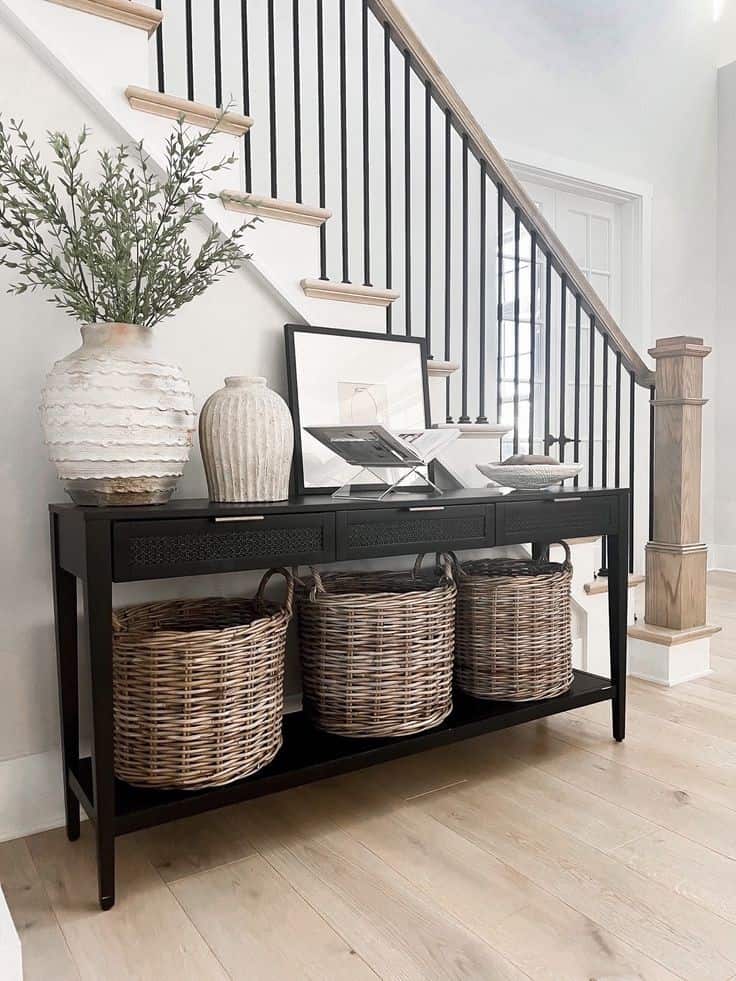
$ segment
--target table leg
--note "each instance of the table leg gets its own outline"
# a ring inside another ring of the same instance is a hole
[[[103,910],[111,909],[115,900],[115,804],[113,726],[112,657],[112,582],[110,528],[108,521],[91,519],[86,522],[87,536],[86,547],[87,565],[84,591],[92,690],[92,767],[98,870],[99,903]]]
[[[69,768],[76,770],[79,762],[79,698],[78,675],[77,598],[77,585],[75,576],[61,567],[59,555],[58,526],[58,515],[50,514],[50,524],[55,628],[61,733],[61,741],[66,829],[67,836],[70,841],[78,840],[80,833],[80,805],[69,783]]]
[[[532,559],[540,561],[548,561],[549,557],[549,545],[544,543],[532,542]]]
[[[619,508],[618,534],[608,536],[607,552],[608,564],[609,631],[610,645],[611,679],[615,689],[615,693],[612,702],[612,725],[614,739],[622,742],[625,736],[626,703],[627,655],[628,554],[629,521],[628,499],[621,496]]]

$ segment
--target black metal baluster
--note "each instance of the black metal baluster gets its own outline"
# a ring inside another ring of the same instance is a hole
[[[634,565],[634,507],[635,485],[635,405],[636,383],[634,371],[629,371],[630,381],[629,416],[629,523],[630,530],[629,537],[629,571],[633,573]]]
[[[190,101],[194,100],[194,73],[193,48],[192,0],[186,0],[185,5],[185,32],[186,54],[187,90],[187,97]]]
[[[517,455],[519,448],[519,397],[520,375],[520,239],[520,211],[518,206],[515,210],[514,233],[514,384],[513,407],[514,428],[513,435],[513,453]]]
[[[655,405],[656,391],[655,386],[651,386],[649,390],[650,397],[649,416],[649,502],[648,541],[654,541],[654,478],[655,456]]]
[[[579,462],[580,456],[580,394],[581,372],[581,295],[576,293],[575,334],[574,393],[574,462]],[[579,486],[579,476],[575,475],[574,486]]]
[[[392,130],[391,121],[391,32],[390,25],[387,21],[384,25],[384,79],[385,99],[384,120],[385,126],[384,133],[385,155],[385,244],[386,266],[386,287],[390,289],[392,285],[392,158],[391,135]],[[392,334],[392,303],[386,307],[387,327],[387,333]]]
[[[614,487],[620,487],[620,462],[621,440],[621,399],[622,377],[622,359],[621,352],[617,350],[616,355],[615,384],[615,432]]]
[[[596,319],[592,315],[589,319],[589,409],[588,432],[588,483],[590,488],[595,486],[594,468],[595,452],[594,426],[595,416],[595,356],[596,334]]]
[[[446,361],[450,361],[451,349],[451,245],[452,237],[451,214],[451,142],[452,122],[451,111],[447,109],[445,115],[445,242],[444,297],[445,335],[444,356]],[[452,422],[450,398],[450,379],[449,374],[446,378],[446,422]]]
[[[348,183],[347,121],[346,66],[346,17],[345,0],[340,0],[339,13],[339,64],[340,86],[340,130],[341,192],[342,272],[342,283],[350,283],[349,271]]]
[[[430,80],[428,78],[425,84],[425,335],[428,359],[432,357],[432,292],[431,288],[432,268],[432,242],[431,238],[432,214],[432,135],[431,125],[432,105],[432,92]]]
[[[302,203],[302,136],[301,113],[301,82],[299,0],[293,0],[292,11],[293,43],[293,59],[294,63],[293,74],[294,108],[295,167],[295,198],[298,203]]]
[[[561,278],[561,323],[560,346],[560,379],[559,402],[559,453],[560,463],[564,462],[567,439],[566,434],[566,391],[567,325],[566,321],[567,313],[567,277],[563,274]]]
[[[530,270],[530,319],[529,323],[530,337],[529,401],[529,433],[528,446],[530,455],[534,453],[535,372],[536,350],[536,315],[537,265],[536,261],[537,251],[537,231],[531,231],[530,252],[531,259]]]
[[[213,11],[214,67],[215,97],[215,104],[218,108],[222,107],[223,96],[222,85],[222,55],[221,32],[221,19],[220,0],[213,0]]]
[[[366,286],[371,286],[370,257],[370,217],[369,142],[370,138],[369,117],[369,47],[368,24],[368,0],[363,0],[362,9],[362,111],[363,172],[363,248],[364,270],[363,281]]]
[[[603,334],[602,389],[602,485],[605,489],[608,485],[608,395],[609,343],[608,336]],[[602,563],[599,575],[607,577],[607,537],[603,536],[601,541]]]
[[[487,178],[485,161],[481,159],[480,168],[480,253],[479,338],[479,412],[476,422],[483,425],[488,422],[485,412],[486,386],[486,292],[487,238]]]
[[[503,304],[504,270],[503,245],[503,218],[504,196],[503,185],[499,183],[497,187],[497,422],[501,423],[502,411],[502,392],[503,364],[505,353],[503,330],[504,319]]]
[[[270,142],[270,192],[272,198],[276,198],[278,189],[277,184],[277,134],[276,111],[276,68],[275,45],[274,0],[268,0],[267,7],[267,31],[268,65],[269,120]]]
[[[156,30],[157,75],[158,89],[162,94],[165,90],[164,52],[163,41],[163,23],[160,23]],[[162,11],[162,0],[156,0],[155,5],[156,9]]]
[[[316,32],[317,54],[318,110],[318,165],[319,205],[324,209],[326,202],[325,131],[325,97],[324,64],[324,27],[323,0],[317,0]],[[322,222],[320,226],[320,280],[327,280],[327,256],[326,223]]]
[[[243,111],[245,115],[249,115],[250,111],[249,53],[248,34],[247,0],[241,0],[241,44],[243,103]],[[248,193],[252,192],[252,154],[250,129],[244,134],[245,166],[245,188]]]
[[[551,442],[551,435],[550,431],[551,421],[551,326],[552,314],[551,310],[552,288],[552,270],[551,255],[547,252],[546,257],[545,292],[545,365],[544,388],[544,453],[548,455]]]
[[[411,110],[410,106],[411,60],[410,53],[407,48],[404,52],[404,207],[405,229],[405,295],[404,299],[405,321],[405,333],[411,336],[412,300],[412,272],[411,257],[412,253],[411,202]]]
[[[604,333],[603,342],[602,384],[602,487],[608,487],[608,381],[609,343],[608,336]]]
[[[469,335],[468,312],[468,169],[468,136],[464,133],[462,139],[462,288],[461,301],[462,305],[461,324],[462,335],[461,368],[461,415],[458,421],[462,423],[470,423],[468,412],[468,347]]]

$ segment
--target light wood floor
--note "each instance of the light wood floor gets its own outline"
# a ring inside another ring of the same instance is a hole
[[[731,979],[736,971],[736,574],[711,577],[711,620],[725,628],[714,640],[714,675],[669,691],[632,681],[629,705],[629,736],[622,746],[610,741],[609,705],[598,706],[118,840],[118,904],[109,914],[96,909],[94,856],[89,826],[74,845],[59,830],[0,845],[0,876],[22,939],[28,981],[143,979],[315,979],[521,979]]]

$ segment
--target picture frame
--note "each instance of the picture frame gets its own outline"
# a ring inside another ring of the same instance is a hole
[[[379,423],[390,429],[418,429],[431,427],[425,338],[294,324],[285,324],[285,339],[288,395],[294,426],[294,456],[293,485],[297,496],[331,494],[350,480],[357,470],[338,458],[305,431],[307,426],[368,424]],[[373,482],[359,483],[355,487],[369,492],[377,487]],[[424,483],[407,483],[406,490],[422,489]]]

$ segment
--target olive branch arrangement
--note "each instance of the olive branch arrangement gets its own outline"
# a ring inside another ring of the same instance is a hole
[[[166,141],[164,175],[159,177],[141,143],[98,152],[99,176],[92,182],[80,172],[88,134],[86,127],[75,141],[63,132],[48,132],[54,177],[21,123],[11,119],[8,126],[0,117],[0,265],[15,271],[16,280],[8,291],[17,294],[40,288],[50,291],[49,301],[84,323],[123,322],[152,328],[248,258],[240,239],[259,219],[249,220],[227,236],[214,224],[196,255],[192,253],[186,236],[189,225],[204,212],[204,199],[219,197],[205,190],[212,175],[236,162],[234,154],[209,165],[202,159],[217,127],[192,135],[181,117]]]

